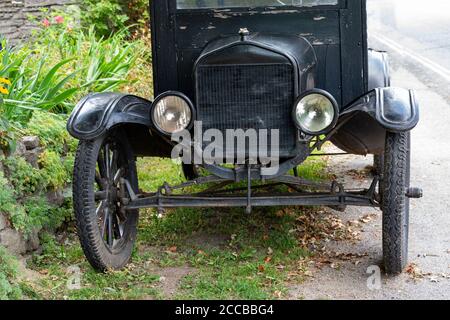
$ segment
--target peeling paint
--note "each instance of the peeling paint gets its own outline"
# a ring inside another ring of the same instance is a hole
[[[266,15],[271,14],[275,15],[280,14],[284,14],[288,13],[289,14],[298,13],[301,11],[295,10],[272,10],[274,11],[261,12],[261,14]]]
[[[318,17],[314,17],[314,21],[320,21],[328,19],[324,16],[316,16]]]
[[[224,19],[228,19],[232,17],[230,16],[220,12],[215,12],[214,15],[215,18]]]

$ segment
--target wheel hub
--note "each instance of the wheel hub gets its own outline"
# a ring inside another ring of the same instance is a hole
[[[107,199],[109,205],[112,205],[118,202],[119,196],[119,191],[117,187],[112,183],[108,182],[106,189]]]

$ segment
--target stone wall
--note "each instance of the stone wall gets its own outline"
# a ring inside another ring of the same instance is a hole
[[[66,5],[75,4],[78,0],[0,0],[0,35],[5,37],[13,43],[18,43],[22,39],[29,35],[34,26],[28,19],[29,15],[37,16],[38,17],[42,15],[42,8],[46,8],[50,9],[55,8],[62,8]]]

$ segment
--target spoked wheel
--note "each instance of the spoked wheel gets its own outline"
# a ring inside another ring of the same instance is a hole
[[[383,219],[383,253],[385,270],[387,274],[401,274],[407,264],[408,256],[409,218],[409,198],[407,195],[410,184],[410,132],[407,133],[388,133],[386,140],[386,148],[384,156],[384,168],[381,199],[382,203]]]
[[[74,198],[74,206],[79,238],[84,252],[91,265],[98,271],[116,270],[124,267],[130,260],[136,237],[138,217],[138,210],[126,211],[120,199],[128,192],[121,182],[122,178],[127,179],[136,193],[138,189],[136,166],[134,156],[129,144],[120,131],[116,130],[105,136],[93,141],[80,141],[75,161],[73,194]]]

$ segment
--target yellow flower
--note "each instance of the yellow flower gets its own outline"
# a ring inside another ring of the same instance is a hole
[[[11,85],[11,81],[9,79],[0,77],[0,83],[6,84],[7,85]]]
[[[0,93],[5,95],[9,94],[9,91],[5,88],[1,86],[0,87]]]

